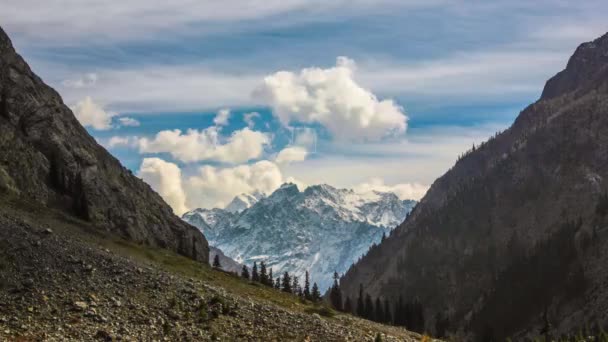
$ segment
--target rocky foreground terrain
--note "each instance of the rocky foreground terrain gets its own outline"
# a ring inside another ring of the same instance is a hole
[[[380,325],[346,315],[333,315],[321,307],[301,302],[296,297],[271,289],[255,285],[223,272],[212,270],[208,267],[169,251],[136,245],[95,230],[85,222],[55,211],[3,197],[0,201],[0,340],[38,341],[89,340],[111,341],[115,340],[218,341],[372,341],[380,333],[384,341],[419,341],[423,337],[399,328]]]

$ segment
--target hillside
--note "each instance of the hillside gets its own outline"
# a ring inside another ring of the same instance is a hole
[[[99,341],[127,340],[244,341],[371,341],[380,333],[384,341],[419,341],[421,336],[396,327],[385,326],[326,310],[309,302],[302,302],[295,296],[246,281],[163,249],[157,249],[135,244],[110,233],[97,230],[87,222],[58,211],[5,196],[0,198],[0,340]]]
[[[288,272],[303,280],[306,271],[310,272],[311,279],[324,291],[331,286],[334,272],[343,273],[374,244],[379,243],[383,235],[388,233],[404,219],[416,202],[411,200],[402,200],[392,193],[375,191],[361,194],[348,189],[338,189],[326,184],[310,186],[301,192],[295,184],[285,184],[267,197],[240,195],[225,209],[197,209],[183,215],[183,219],[202,230],[211,245],[220,249],[228,256],[251,267],[253,263],[263,261],[272,268],[275,276]]]
[[[135,242],[170,249],[193,259],[206,262],[209,254],[206,240],[198,230],[179,219],[157,193],[123,166],[91,137],[80,124],[58,94],[33,73],[25,61],[15,51],[8,37],[0,27],[0,191],[7,192],[44,205],[62,210]]]
[[[580,45],[564,70],[548,81],[540,99],[522,111],[511,127],[465,154],[451,169],[436,181],[405,222],[395,229],[392,235],[349,270],[342,280],[342,287],[351,298],[356,298],[360,283],[373,298],[378,296],[395,301],[400,296],[419,299],[424,307],[428,330],[434,331],[436,317],[448,317],[450,332],[460,331],[461,339],[502,340],[509,335],[517,339],[536,334],[549,322],[551,335],[572,332],[587,326],[608,325],[608,212],[608,34],[594,41]]]

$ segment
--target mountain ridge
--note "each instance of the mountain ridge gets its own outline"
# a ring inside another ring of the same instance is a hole
[[[208,258],[208,245],[203,235],[196,229],[180,220],[156,192],[125,168],[89,135],[63,101],[58,93],[39,79],[16,51],[6,33],[0,27],[0,151],[0,190],[36,201],[41,204],[60,209],[78,217],[94,223],[103,229],[115,232],[133,241],[155,247],[167,248],[199,261],[206,262]]]
[[[182,218],[201,229],[214,247],[218,248],[233,259],[250,267],[254,261],[265,261],[268,267],[274,267],[275,275],[287,271],[302,278],[306,270],[310,271],[312,278],[322,290],[330,287],[334,271],[341,273],[363,253],[404,219],[409,210],[415,205],[415,201],[399,199],[394,193],[370,192],[362,195],[347,189],[337,189],[326,184],[309,186],[301,192],[295,184],[285,183],[275,191],[245,210],[236,213],[216,208],[212,209],[196,209],[184,214]]]
[[[599,265],[606,260],[606,219],[596,211],[607,188],[608,168],[608,95],[608,34],[588,43],[582,44],[570,59],[566,68],[548,81],[539,100],[522,111],[511,127],[464,154],[450,170],[436,180],[408,218],[388,238],[351,268],[340,281],[346,295],[356,299],[360,284],[374,297],[417,297],[425,306],[426,317],[448,316],[452,324],[450,331],[464,333],[463,339],[485,338],[502,339],[511,336],[522,338],[532,335],[542,327],[544,312],[557,333],[572,332],[594,323],[608,324],[602,314],[608,307],[608,294],[600,289],[608,276]],[[506,290],[501,284],[527,284]],[[433,319],[426,328],[433,332]],[[561,260],[557,267],[552,260]]]

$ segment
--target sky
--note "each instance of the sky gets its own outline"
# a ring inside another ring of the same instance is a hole
[[[101,0],[0,0],[9,2],[0,13],[0,23],[34,71],[57,90],[92,136],[164,197],[177,214],[199,207],[223,207],[236,195],[257,190],[269,193],[287,181],[302,187],[322,183],[363,191],[392,191],[404,199],[420,199],[433,181],[452,166],[459,154],[509,126],[524,107],[538,99],[546,80],[562,69],[577,46],[607,32],[608,1],[550,1],[336,0],[332,1],[302,0],[198,0],[124,0],[110,4]]]

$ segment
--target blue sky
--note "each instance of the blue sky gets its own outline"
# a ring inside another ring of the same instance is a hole
[[[402,197],[420,198],[431,183],[452,165],[459,153],[510,125],[521,109],[538,98],[545,81],[563,67],[578,44],[606,33],[605,15],[608,9],[606,1],[444,1],[440,0],[318,1],[289,0],[277,1],[155,1],[129,0],[109,5],[103,0],[51,0],[43,2],[25,0],[3,7],[0,21],[19,51],[41,77],[58,90],[92,135],[129,168],[151,184],[179,213],[187,209],[225,205],[234,195],[259,189],[268,192],[287,180],[304,186],[321,182],[366,191],[373,189],[396,192]]]

